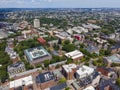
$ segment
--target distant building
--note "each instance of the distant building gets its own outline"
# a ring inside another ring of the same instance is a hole
[[[17,80],[11,81],[9,84],[9,90],[35,90],[33,86],[33,80],[32,76],[26,76],[28,77],[21,78]]]
[[[62,40],[65,40],[71,37],[67,32],[61,31],[63,32],[58,32],[55,36]]]
[[[109,64],[114,63],[120,63],[120,55],[118,54],[112,54],[114,55],[110,56],[104,58],[105,62]]]
[[[35,28],[39,28],[40,27],[40,23],[39,19],[34,19],[34,26]]]
[[[25,39],[29,39],[35,37],[37,37],[39,34],[37,31],[32,29],[33,30],[25,30],[21,32],[24,38]]]
[[[17,74],[23,72],[26,70],[25,67],[24,63],[22,62],[17,62],[17,63],[11,65],[10,64],[7,68],[8,73],[11,79],[13,77]]]
[[[42,44],[46,44],[47,43],[45,39],[41,38],[36,39],[39,41],[37,42],[40,42]]]
[[[40,63],[45,61],[43,60],[51,60],[52,56],[41,46],[38,47],[32,48],[31,48],[24,51],[25,55],[30,63],[33,64],[35,64]]]
[[[88,29],[86,29],[83,27],[73,27],[71,30],[76,33],[79,34],[83,32],[87,33],[88,31]]]
[[[89,24],[82,24],[83,27],[89,30],[99,30],[101,27],[94,24],[93,24],[87,23]]]
[[[55,77],[53,73],[51,72],[44,72],[46,73],[39,74],[36,78],[37,87],[42,90],[44,90],[45,89],[53,86],[56,85],[55,81]]]
[[[89,53],[94,53],[99,54],[99,48],[95,46],[90,44],[86,49]]]
[[[120,45],[118,44],[115,45],[110,48],[110,50],[112,54],[119,53],[120,51]]]
[[[19,55],[12,49],[14,48],[6,47],[5,50],[5,52],[7,52],[9,56],[13,63],[15,63],[19,61]]]
[[[69,80],[73,79],[74,77],[74,75],[77,69],[77,66],[74,64],[71,64],[67,65],[63,65],[62,68],[62,72],[65,77]]]
[[[65,56],[72,59],[76,61],[77,60],[79,60],[84,56],[83,53],[78,50],[76,50],[65,54]]]

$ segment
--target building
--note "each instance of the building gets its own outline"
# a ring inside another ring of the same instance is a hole
[[[23,37],[25,38],[23,39],[29,39],[34,37],[38,37],[39,35],[39,34],[36,29],[31,29],[33,30],[25,30],[21,32]]]
[[[76,78],[79,79],[86,77],[93,74],[94,73],[94,69],[90,67],[84,65],[80,67],[76,72]]]
[[[102,67],[98,67],[97,70],[99,73],[105,76],[111,77],[111,76],[115,74],[114,70],[110,68]]]
[[[36,77],[36,81],[38,89],[44,90],[45,89],[53,86],[56,85],[55,78],[54,74],[51,72],[47,72],[40,74]]]
[[[33,86],[33,80],[32,76],[28,76],[17,80],[12,81],[9,83],[9,87],[10,89],[8,90],[35,90]]]
[[[74,51],[67,53],[65,55],[67,58],[71,58],[76,61],[77,60],[79,60],[84,56],[83,53],[78,50],[74,50]]]
[[[99,30],[101,27],[94,24],[93,24],[87,23],[89,24],[82,24],[83,27],[89,30]]]
[[[77,70],[75,75],[77,80],[72,83],[73,87],[76,89],[74,90],[85,90],[83,89],[87,90],[87,88],[90,88],[89,86],[97,87],[99,85],[100,79],[101,78],[98,72],[97,73],[94,69],[87,66],[84,66],[90,69],[86,69],[85,72],[81,70],[78,70],[82,67],[78,67],[80,68]],[[89,89],[91,90],[93,89]]]
[[[50,88],[44,90],[64,90],[67,86],[67,84],[66,83],[62,83],[60,84],[59,84]]]
[[[104,58],[106,64],[107,62],[109,66],[111,63],[120,63],[120,55],[118,54],[112,54],[114,55],[110,56]]]
[[[55,36],[62,40],[65,40],[71,37],[67,32],[61,31],[63,32],[59,31],[61,32],[58,32]]]
[[[114,84],[112,79],[101,79],[99,84],[97,88],[95,89],[98,90],[120,90],[120,86],[119,88],[118,86]]]
[[[35,28],[39,28],[40,27],[40,23],[39,19],[34,19],[34,26]]]
[[[42,44],[46,44],[47,43],[45,39],[41,38],[36,39],[39,41],[37,42],[40,42]]]
[[[25,55],[27,59],[31,64],[35,64],[40,63],[45,61],[43,60],[51,60],[52,56],[41,46],[38,47],[32,48],[31,48],[24,51]]]
[[[96,89],[92,86],[90,86],[84,89],[82,90],[94,90]]]
[[[65,77],[69,80],[74,79],[74,75],[77,69],[77,66],[74,64],[70,64],[68,65],[63,65],[62,68],[62,72]]]
[[[8,73],[11,79],[13,77],[17,74],[23,72],[26,70],[25,67],[24,63],[22,62],[17,62],[17,63],[11,65],[10,64],[7,68]]]
[[[15,63],[19,61],[19,55],[13,50],[14,49],[8,46],[5,48],[5,52],[7,52],[9,56],[13,63]]]
[[[110,48],[110,50],[112,54],[117,53],[119,53],[120,51],[120,45],[118,44],[115,45]]]
[[[94,53],[99,54],[99,48],[95,46],[90,44],[86,49],[89,53]]]
[[[78,26],[80,27],[73,27],[71,30],[74,32],[79,34],[83,32],[87,33],[88,31],[89,30],[82,27]]]

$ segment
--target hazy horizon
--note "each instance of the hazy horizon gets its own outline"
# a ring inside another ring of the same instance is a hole
[[[96,0],[1,0],[0,7],[1,8],[120,8],[120,0],[114,0],[116,1],[110,0],[112,1],[108,0],[98,0],[100,1]]]

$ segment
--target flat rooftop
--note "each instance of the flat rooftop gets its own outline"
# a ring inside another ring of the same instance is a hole
[[[120,63],[120,55],[118,54],[114,54],[111,56],[107,57],[108,62],[111,62]]]
[[[94,72],[94,68],[93,68],[83,65],[83,66],[79,68],[80,69],[75,72],[80,76],[80,78],[86,77],[86,75],[90,75]]]
[[[24,51],[25,53],[25,54],[30,62],[35,60],[38,59],[48,56],[50,56],[50,55],[42,46],[38,46],[40,47],[31,48]]]
[[[39,74],[36,78],[36,82],[39,83],[44,83],[55,79],[53,73],[49,72],[44,72],[46,73]]]
[[[75,59],[83,56],[83,53],[78,50],[74,50],[74,51],[67,53],[64,55],[67,56],[69,58]]]
[[[26,86],[33,84],[32,76],[27,76],[29,77],[26,77],[16,80],[10,82],[9,85],[10,88],[16,88],[22,86],[24,84]]]
[[[84,89],[82,90],[94,90],[96,89],[92,86],[90,86]]]
[[[66,72],[71,72],[73,68],[77,68],[76,64],[71,64],[67,65],[64,65],[62,66]]]

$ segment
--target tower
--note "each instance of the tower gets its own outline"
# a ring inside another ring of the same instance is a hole
[[[39,19],[34,19],[34,26],[35,28],[39,28],[40,27],[40,23]]]

